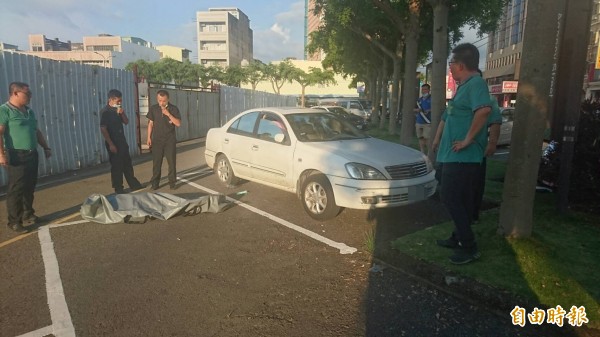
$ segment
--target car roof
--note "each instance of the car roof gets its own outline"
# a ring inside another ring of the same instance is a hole
[[[252,111],[261,111],[279,113],[283,115],[295,114],[302,113],[323,113],[323,110],[319,109],[308,108],[296,107],[266,107],[262,108],[258,108],[250,109],[243,112]]]

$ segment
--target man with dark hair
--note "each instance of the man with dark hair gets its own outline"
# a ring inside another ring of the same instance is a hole
[[[437,161],[443,164],[441,194],[441,199],[448,210],[455,224],[455,229],[449,239],[436,241],[438,245],[455,249],[455,253],[450,257],[450,262],[456,264],[468,263],[480,257],[474,234],[471,227],[473,219],[474,207],[474,179],[479,172],[487,143],[487,136],[486,127],[491,108],[490,97],[487,85],[478,72],[479,52],[475,46],[467,43],[459,45],[452,51],[453,55],[449,64],[452,77],[460,84],[454,97],[449,103],[445,113],[446,117],[437,156]]]
[[[34,224],[38,219],[33,208],[34,194],[38,176],[38,166],[39,162],[37,148],[38,143],[44,150],[45,158],[50,158],[51,150],[48,146],[46,141],[37,124],[37,120],[34,112],[28,105],[31,99],[32,95],[28,84],[20,82],[12,82],[9,86],[9,101],[0,106],[0,166],[5,166],[7,170],[8,180],[7,197],[6,201],[8,216],[8,227],[18,233],[28,232],[28,228],[23,227],[23,223]]]
[[[169,93],[165,90],[159,90],[157,93],[157,104],[152,105],[149,110],[147,117],[149,119],[147,133],[147,144],[152,151],[153,163],[153,174],[150,183],[153,190],[158,189],[161,177],[161,169],[164,157],[166,158],[168,166],[168,181],[171,189],[176,189],[176,135],[175,128],[181,126],[181,117],[178,108],[174,105],[169,103]]]
[[[100,126],[101,132],[105,140],[105,145],[108,152],[111,165],[111,176],[112,186],[117,194],[125,193],[123,187],[123,175],[129,186],[131,191],[139,190],[143,187],[134,174],[132,162],[129,152],[129,148],[124,131],[123,124],[127,125],[129,121],[122,106],[122,94],[119,90],[111,89],[108,93],[108,104],[100,111],[101,117]]]
[[[427,153],[427,143],[430,136],[431,112],[431,106],[430,85],[426,83],[421,86],[421,92],[422,96],[417,100],[417,109],[415,109],[416,117],[416,134],[419,141],[420,151],[423,153]]]

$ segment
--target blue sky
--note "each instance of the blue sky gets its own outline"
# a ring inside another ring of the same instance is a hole
[[[254,58],[267,62],[290,57],[303,58],[304,24],[304,0],[194,0],[151,1],[129,0],[20,0],[12,4],[2,6],[0,13],[0,42],[18,45],[21,50],[28,49],[27,38],[29,34],[45,34],[47,38],[58,38],[62,41],[82,42],[82,36],[91,36],[103,33],[115,35],[140,37],[157,45],[165,44],[179,46],[192,50],[192,62],[197,63],[195,19],[197,11],[204,11],[211,7],[237,7],[249,17],[254,36]]]

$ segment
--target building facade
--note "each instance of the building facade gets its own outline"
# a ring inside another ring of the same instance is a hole
[[[511,106],[515,104],[517,90],[520,71],[521,57],[523,46],[523,36],[527,13],[527,0],[510,0],[504,8],[504,12],[500,20],[497,30],[488,34],[488,48],[484,76],[489,86],[490,93],[497,97],[500,106]]]
[[[179,62],[190,61],[190,58],[189,58],[191,51],[187,49],[174,46],[164,45],[160,45],[155,48],[159,51],[159,55],[161,59],[166,58],[170,58]]]
[[[232,65],[244,65],[250,63],[253,59],[253,32],[250,28],[250,22],[246,14],[237,8],[209,8],[208,11],[196,12],[197,21],[198,63],[206,66],[215,65],[226,67]]]
[[[318,30],[321,24],[321,15],[315,15],[314,12],[315,4],[315,0],[305,0],[305,21],[304,25],[305,30],[304,39],[304,59],[310,61],[322,61],[324,55],[322,51],[317,52],[309,54],[306,48],[310,42],[310,34],[313,32]]]
[[[106,34],[101,34],[97,36],[83,36],[83,43],[74,43],[68,42],[69,46],[67,50],[48,50],[48,46],[42,44],[47,42],[43,35],[29,35],[29,51],[25,53],[40,57],[63,61],[70,61],[85,64],[89,64],[112,68],[124,69],[127,64],[141,59],[150,62],[158,61],[160,59],[158,50],[154,49],[151,43],[139,38],[114,36]],[[58,41],[57,39],[48,41]]]
[[[586,98],[596,101],[600,100],[600,0],[594,0],[593,12],[592,14],[590,32],[590,38],[587,56],[587,65],[588,63],[587,73],[584,79],[584,87]]]

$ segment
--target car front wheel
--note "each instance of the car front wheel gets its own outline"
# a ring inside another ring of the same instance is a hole
[[[235,175],[229,161],[225,155],[222,154],[217,157],[215,171],[217,174],[219,181],[223,184],[228,187],[233,187],[240,181]]]
[[[302,200],[304,209],[313,219],[321,221],[327,220],[333,218],[339,214],[342,209],[336,205],[332,188],[330,183],[326,176],[322,174],[314,174],[307,177],[302,188]]]

